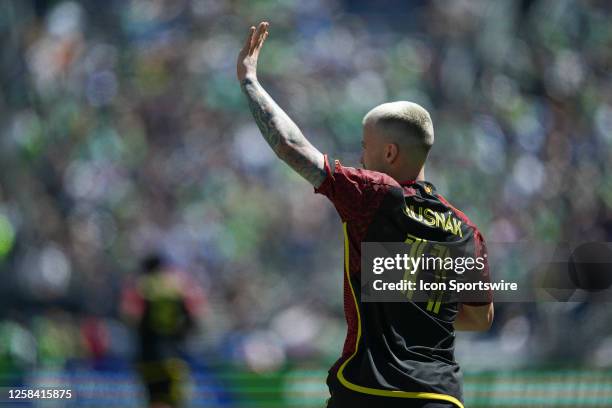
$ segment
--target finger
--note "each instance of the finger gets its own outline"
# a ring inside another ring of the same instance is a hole
[[[259,46],[261,38],[266,29],[267,25],[267,22],[261,22],[258,26],[254,36],[254,38],[251,49],[250,48],[250,53],[254,52]]]
[[[263,25],[263,30],[261,34],[258,39],[257,46],[258,50],[262,46],[269,33],[268,29],[269,25],[267,22],[264,22]]]
[[[255,27],[253,26],[251,26],[244,45],[243,48],[243,50],[250,50],[253,40],[253,34],[255,31]]]
[[[259,47],[260,49],[267,38],[269,34],[269,33],[267,30],[262,37],[261,37],[259,45]]]

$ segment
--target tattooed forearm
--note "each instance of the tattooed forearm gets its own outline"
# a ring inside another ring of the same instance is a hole
[[[323,156],[304,136],[298,127],[289,117],[274,101],[257,81],[247,78],[241,82],[242,89],[247,98],[251,112],[264,138],[279,157],[315,187],[320,186],[326,176],[324,169]]]

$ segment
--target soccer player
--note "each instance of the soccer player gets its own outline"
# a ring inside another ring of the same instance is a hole
[[[331,395],[327,408],[383,407],[462,408],[461,381],[460,369],[454,358],[455,330],[488,330],[493,318],[493,306],[489,293],[484,301],[471,303],[447,302],[433,306],[432,302],[360,302],[360,242],[406,242],[410,238],[439,242],[451,242],[468,237],[472,240],[476,256],[484,256],[486,250],[482,236],[474,224],[462,213],[450,205],[425,178],[425,161],[434,140],[433,126],[429,113],[417,104],[406,102],[384,103],[370,111],[363,120],[362,169],[347,167],[321,153],[306,139],[297,126],[267,93],[258,81],[256,73],[259,54],[268,35],[269,23],[263,22],[251,28],[237,61],[237,76],[259,129],[277,156],[313,185],[316,192],[325,195],[332,201],[342,220],[345,237],[344,306],[348,329],[342,356],[330,370],[327,382]],[[482,274],[488,279],[488,264]],[[447,223],[435,222],[443,217]]]
[[[187,363],[183,361],[181,352],[185,338],[193,329],[204,299],[199,286],[182,271],[175,267],[163,254],[155,253],[144,258],[141,267],[141,273],[137,280],[125,286],[121,308],[125,318],[137,327],[139,343],[137,361],[138,371],[144,383],[150,408],[169,408],[183,406],[185,401],[184,389],[189,376],[189,369]]]

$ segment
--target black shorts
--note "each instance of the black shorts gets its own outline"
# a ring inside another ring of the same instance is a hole
[[[327,382],[331,396],[327,403],[326,408],[370,408],[374,407],[395,408],[458,408],[456,405],[450,402],[425,399],[390,397],[383,397],[365,394],[352,391],[341,385],[335,376],[329,376]]]
[[[141,362],[137,364],[138,370],[146,389],[148,399],[150,403],[164,403],[170,406],[175,407],[180,406],[184,400],[184,392],[183,388],[189,374],[188,366],[182,361],[178,359],[167,359],[165,360]]]

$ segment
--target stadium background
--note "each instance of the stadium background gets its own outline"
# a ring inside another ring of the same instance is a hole
[[[385,100],[415,100],[431,111],[437,135],[427,178],[479,225],[490,242],[612,240],[612,26],[608,1],[322,1],[215,1],[1,1],[0,2],[0,144],[0,375],[3,384],[71,386],[77,396],[71,406],[140,406],[143,391],[130,367],[134,335],[119,317],[120,289],[147,250],[161,248],[200,282],[207,296],[207,311],[196,334],[188,342],[188,355],[193,367],[194,406],[320,406],[325,398],[324,372],[339,354],[345,333],[341,300],[341,228],[331,205],[276,159],[259,135],[235,79],[235,59],[249,25],[266,18],[271,22],[271,33],[260,62],[260,80],[318,148],[357,166],[362,114]],[[466,372],[467,407],[612,407],[612,311],[604,304],[582,303],[499,304],[493,330],[481,335],[458,334],[457,355]]]

